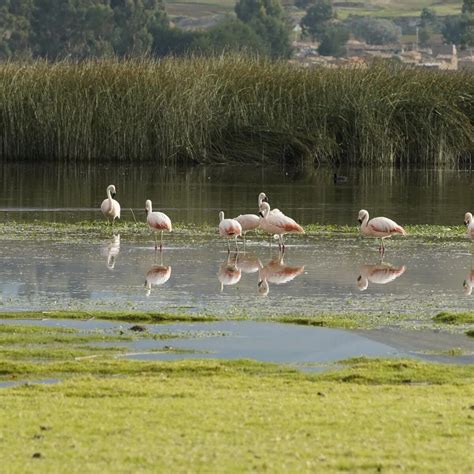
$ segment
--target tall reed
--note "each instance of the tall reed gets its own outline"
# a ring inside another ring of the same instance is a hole
[[[52,64],[40,61],[30,64],[6,63],[0,64],[0,157],[5,160],[86,160],[98,162],[109,160],[153,160],[165,164],[181,162],[276,162],[282,160],[301,162],[325,161],[363,164],[402,163],[432,165],[470,160],[474,149],[474,75],[376,66],[368,69],[312,69],[238,55],[213,58],[115,60],[87,61],[76,64],[65,62]]]

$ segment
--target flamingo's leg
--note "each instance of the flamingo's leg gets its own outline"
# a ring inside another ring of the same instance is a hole
[[[163,231],[161,231],[160,246],[160,252],[162,251],[163,241]]]
[[[230,248],[229,239],[227,239],[228,253],[229,255],[230,253]]]
[[[235,241],[236,251],[238,254],[239,248],[238,250],[237,236],[235,236]]]
[[[157,236],[155,231],[154,233],[155,247],[155,252],[157,249]]]

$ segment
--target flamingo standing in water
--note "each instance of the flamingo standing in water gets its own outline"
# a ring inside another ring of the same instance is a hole
[[[172,230],[172,224],[170,218],[165,214],[161,212],[152,212],[152,204],[151,200],[146,200],[145,207],[147,215],[147,223],[150,228],[155,232],[155,252],[157,249],[157,241],[156,232],[161,231],[160,248],[160,252],[162,251],[163,241],[163,233],[165,230],[171,232]]]
[[[258,206],[259,210],[263,202],[267,202],[268,204],[268,198],[265,193],[261,192],[258,197]],[[270,213],[276,215],[281,215],[283,214],[279,209],[275,208],[273,209],[271,209]]]
[[[280,212],[276,214],[272,213],[268,202],[262,201],[260,208],[260,227],[266,232],[272,235],[278,235],[279,243],[279,248],[284,251],[285,248],[283,236],[288,233],[305,233],[303,228],[291,218]]]
[[[249,231],[256,230],[260,225],[260,219],[258,215],[252,214],[244,214],[236,217],[235,220],[241,225],[243,237],[244,247],[245,249],[246,237],[246,233]]]
[[[467,227],[467,235],[473,242],[474,240],[474,221],[472,213],[468,212],[467,212],[464,217],[464,223]]]
[[[108,222],[112,221],[112,226],[116,218],[120,218],[121,207],[117,200],[113,199],[116,194],[116,189],[114,185],[109,185],[106,190],[107,198],[103,200],[101,206],[101,210],[103,214],[106,218]]]
[[[364,210],[359,210],[358,221],[361,225],[360,230],[362,235],[369,236],[381,239],[381,244],[379,248],[379,251],[383,257],[385,251],[383,239],[390,237],[395,234],[400,234],[406,237],[406,231],[394,221],[385,217],[377,217],[370,220],[368,211]]]
[[[234,238],[235,240],[236,250],[238,253],[237,237],[242,235],[242,226],[237,220],[233,219],[225,219],[223,211],[219,211],[219,232],[220,236],[227,239],[228,252],[230,253],[230,248],[229,239]]]

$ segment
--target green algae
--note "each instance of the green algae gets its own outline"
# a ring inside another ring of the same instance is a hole
[[[441,312],[436,315],[432,320],[438,323],[442,323],[452,325],[457,325],[474,324],[474,312]]]

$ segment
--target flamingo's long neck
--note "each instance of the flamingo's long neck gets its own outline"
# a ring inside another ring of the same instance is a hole
[[[369,214],[368,213],[364,216],[361,226],[365,228],[366,226],[367,228],[369,218]]]
[[[109,203],[112,204],[112,198],[110,188],[107,188],[107,195]]]

